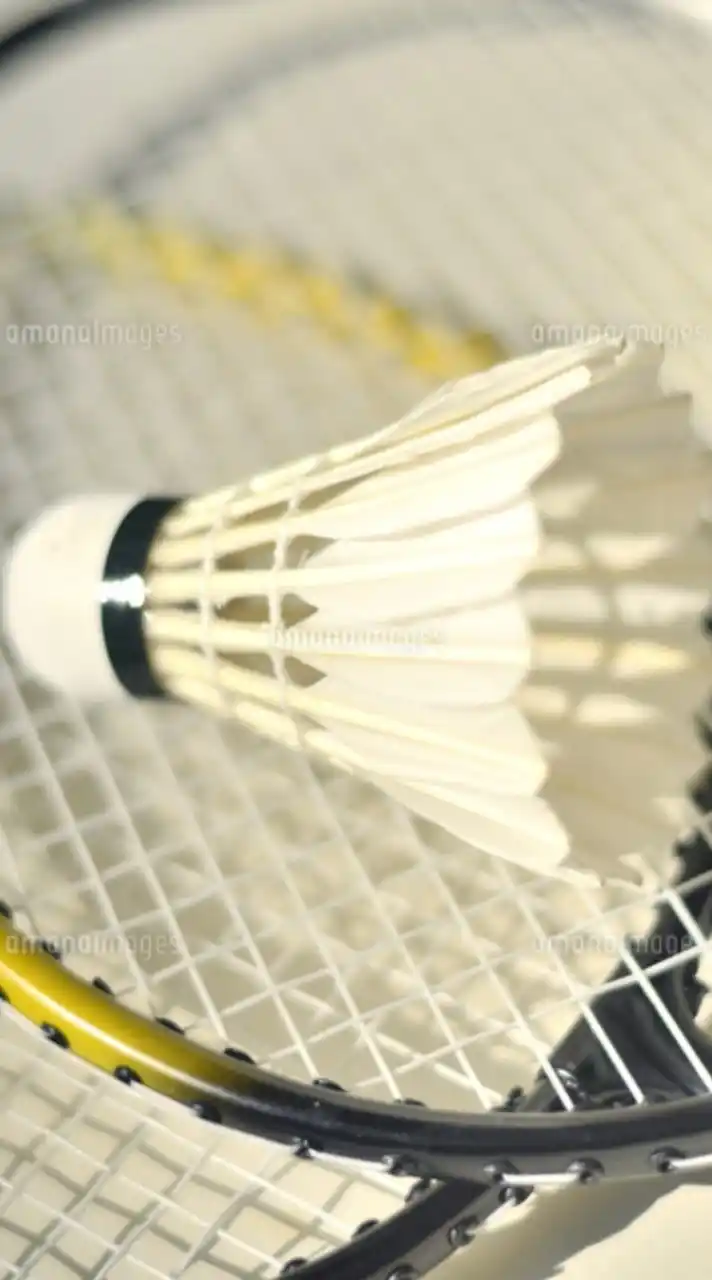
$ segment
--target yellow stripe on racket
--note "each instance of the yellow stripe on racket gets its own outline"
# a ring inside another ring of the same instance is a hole
[[[116,277],[152,275],[182,291],[232,302],[251,310],[263,323],[283,323],[294,319],[307,320],[332,341],[364,345],[388,355],[425,378],[439,383],[490,368],[506,357],[505,349],[493,334],[423,318],[384,295],[267,248],[237,248],[205,241],[186,230],[163,223],[153,223],[109,205],[93,207],[80,213],[77,222],[80,239],[97,263]]]

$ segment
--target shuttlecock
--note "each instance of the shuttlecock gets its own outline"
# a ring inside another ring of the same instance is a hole
[[[712,454],[693,430],[693,406],[689,394],[660,391],[665,354],[658,347],[642,347],[611,377],[557,410],[563,446],[557,462],[532,485],[542,530],[541,548],[534,567],[519,587],[532,638],[531,667],[516,700],[546,750],[549,772],[542,793],[568,831],[571,847],[570,863],[594,868],[603,879],[642,883],[651,892],[651,875],[670,883],[670,850],[679,832],[692,818],[686,799],[689,780],[698,772],[703,757],[691,726],[709,688],[709,654],[700,620],[710,595],[710,538],[704,515],[712,488]]]
[[[50,509],[16,543],[5,573],[5,626],[14,649],[33,675],[84,702],[124,693],[137,697],[168,696],[227,716],[289,747],[313,753],[378,785],[413,811],[489,852],[545,872],[555,872],[569,851],[569,834],[541,793],[547,774],[546,753],[518,704],[521,686],[533,662],[530,628],[521,585],[541,553],[540,521],[531,489],[560,456],[562,418],[568,414],[583,474],[554,493],[554,505],[580,500],[587,451],[607,449],[621,461],[621,424],[627,414],[626,450],[678,404],[658,388],[660,352],[617,340],[601,340],[518,359],[444,388],[401,420],[370,436],[200,498],[186,499],[84,498]]]

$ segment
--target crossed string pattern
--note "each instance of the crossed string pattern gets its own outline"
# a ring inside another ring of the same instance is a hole
[[[474,1100],[485,1108],[500,1100],[499,1084],[520,1083],[556,1040],[555,1021],[569,1021],[590,978],[585,957],[550,945],[577,916],[580,899],[448,845],[358,785],[258,748],[230,726],[123,711],[85,717],[46,698],[12,673],[0,685],[6,715],[2,736],[13,851],[6,851],[7,897],[33,905],[37,932],[84,928],[93,919],[120,938],[170,934],[176,944],[164,959],[127,948],[108,959],[113,985],[212,1040],[249,1042],[260,1056],[296,1075],[335,1075],[353,1088]],[[318,1171],[255,1145],[210,1147],[214,1133],[86,1074],[86,1089],[78,1084],[79,1067],[3,1020],[5,1086],[15,1086],[13,1131],[5,1136],[4,1254],[19,1277],[58,1250],[72,1280],[90,1265],[81,1251],[90,1240],[105,1274],[119,1268],[141,1280],[173,1271],[191,1279],[228,1266],[265,1275],[275,1259],[344,1237],[359,1219],[342,1174],[318,1183]],[[208,486],[235,464],[235,409],[243,415],[239,467],[249,472],[258,449],[276,459],[293,446],[298,423],[322,438],[353,427],[350,386],[327,368],[316,407],[313,389],[280,376],[293,356],[277,333],[273,363],[259,342],[271,385],[266,393],[250,375],[256,344],[237,318],[221,321],[228,341],[194,338],[185,366],[158,352],[154,373],[136,352],[128,390],[110,352],[100,361],[35,349],[12,353],[2,368],[3,514],[11,524],[63,489],[97,486],[115,475],[143,484]],[[566,248],[551,267],[553,239],[566,241],[566,201],[550,200],[550,216],[511,234],[518,206],[512,182],[508,244],[521,246],[521,258],[497,265],[499,290],[509,290],[511,313],[531,303],[515,285],[519,262],[536,264],[544,293],[547,279],[571,285],[565,302],[595,308],[597,283],[630,276],[603,235],[577,277]],[[52,270],[18,264],[13,297],[19,308],[93,310],[57,254]],[[660,226],[636,240],[643,303],[654,312],[664,289],[653,263],[673,263]],[[582,156],[602,165],[606,148],[584,148],[558,93],[551,136],[566,132],[566,170],[585,183]],[[624,41],[597,40],[598,71],[619,67],[618,85],[634,97],[633,55]],[[664,131],[682,203],[701,156],[674,146],[680,120],[671,116]],[[641,144],[612,202],[621,218],[652,157]],[[594,903],[602,934],[623,934],[628,903],[613,890],[614,901]],[[558,43],[552,52],[561,87],[576,78],[576,100],[593,89]],[[208,373],[231,391],[227,417],[204,395]],[[374,418],[388,402],[391,369],[374,393],[362,367]],[[599,104],[620,102],[609,73],[594,84]],[[191,313],[172,296],[163,309],[195,333]],[[152,1108],[144,1130],[134,1139],[135,1108]],[[137,281],[135,306],[154,316],[144,286]],[[110,305],[124,317],[135,308],[122,304],[119,278]],[[513,56],[506,90],[527,69]],[[66,1109],[61,1141],[45,1130]],[[89,1100],[75,1122],[70,1104],[78,1095]],[[638,127],[633,111],[617,121],[621,131]],[[210,429],[211,460],[204,457],[202,425]],[[160,385],[169,373],[186,396]],[[546,993],[545,1010],[532,998],[536,985]],[[472,111],[463,112],[463,134],[471,134]],[[561,306],[557,289],[543,306]],[[98,405],[107,430],[95,430]],[[641,908],[659,891],[639,894]],[[698,268],[699,295],[708,285]],[[682,60],[678,45],[665,58]]]

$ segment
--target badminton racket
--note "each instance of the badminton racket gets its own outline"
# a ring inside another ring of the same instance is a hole
[[[597,720],[602,741],[592,800],[565,792],[573,817],[597,813],[607,839],[590,837],[608,879],[607,897],[539,882],[447,842],[368,790],[194,719],[127,710],[86,715],[54,700],[8,667],[4,683],[6,897],[19,906],[19,927],[63,944],[66,970],[16,940],[9,949],[41,965],[39,990],[51,974],[102,970],[119,1008],[131,1002],[180,1025],[191,1042],[238,1043],[285,1080],[332,1078],[349,1090],[345,1113],[389,1099],[418,1096],[432,1108],[476,1118],[543,1069],[545,1086],[526,1105],[564,1109],[554,1129],[573,1133],[582,1122],[552,1049],[578,1033],[582,1076],[594,1045],[611,1072],[606,1093],[640,1102],[651,1091],[643,1066],[608,1054],[601,1003],[614,941],[649,932],[656,907],[672,900],[694,952],[683,949],[669,915],[651,936],[673,938],[667,964],[682,982],[706,937],[699,836],[684,845],[685,885],[674,889],[668,851],[684,819],[683,787],[699,763],[688,724],[705,690],[704,643],[694,624],[708,587],[705,534],[693,528],[640,572],[629,598],[667,600],[628,615],[585,618],[595,669],[550,673],[538,696],[550,732],[593,769]],[[229,67],[226,15],[171,19],[211,50],[210,71],[178,107],[158,84],[153,105],[132,102],[93,143],[101,158],[70,155],[81,129],[63,135],[69,179],[47,154],[29,177],[19,153],[4,215],[3,298],[9,335],[3,352],[7,527],[14,527],[59,492],[129,482],[170,490],[207,487],[235,466],[235,421],[241,421],[241,468],[332,438],[412,401],[424,370],[352,330],[347,346],[330,340],[307,315],[275,324],[198,278],[171,279],[154,232],[132,276],[88,239],[85,209],[118,208],[116,224],[182,228],[189,244],[255,245],[346,283],[452,332],[491,331],[513,349],[535,330],[543,306],[558,321],[567,307],[593,325],[611,314],[590,279],[570,299],[557,296],[559,270],[524,278],[503,263],[519,240],[502,232],[502,194],[482,200],[482,225],[473,225],[470,191],[458,183],[463,98],[446,104],[445,87],[471,93],[471,64],[454,79],[462,32],[474,29],[463,5],[438,16],[357,5],[336,24],[315,8],[293,9],[287,34],[248,6],[239,14],[240,67]],[[5,1019],[18,1136],[10,1154],[27,1172],[7,1177],[5,1245],[17,1275],[58,1260],[77,1273],[182,1274],[221,1264],[247,1276],[327,1248],[394,1203],[399,1183],[314,1160],[305,1165],[244,1138],[221,1132],[90,1071]],[[407,1277],[442,1260],[502,1198],[518,1200],[545,1163],[489,1172],[494,1185],[473,1209],[476,1190],[456,1181],[352,1242],[338,1264],[357,1276]],[[13,42],[26,56],[6,84],[7,108],[27,151],[29,87],[71,110],[69,83],[129,62],[153,18],[117,15],[115,28],[65,32],[56,65],[41,64],[27,35]],[[671,1097],[706,1092],[704,1045],[689,1024],[699,993],[670,996],[662,970],[643,982],[639,947],[630,948],[627,984],[654,1030],[655,1062],[671,1057]],[[517,39],[556,62],[587,31],[574,5],[561,26],[544,5],[516,21],[478,12],[477,39],[515,60]],[[613,40],[648,76],[660,70],[656,24],[602,15],[593,47],[601,56]],[[96,320],[132,333],[112,348],[35,341],[35,326]],[[617,724],[631,770],[623,806],[605,766],[616,696],[646,724]],[[379,1154],[436,1161],[429,1110],[385,1108],[429,1137]],[[636,569],[608,562],[584,579],[599,601],[619,602]],[[654,328],[662,285],[656,276],[646,298],[628,270],[612,306],[644,309]],[[655,626],[667,660],[644,677],[626,655]],[[489,79],[478,138],[484,155],[497,147],[496,86]],[[521,1163],[526,1110],[482,1118],[479,1132],[515,1133]],[[417,201],[392,175],[396,155],[405,175],[414,154],[434,165],[417,171]],[[654,1152],[627,1133],[611,1143],[639,1168]],[[699,391],[694,349],[677,352],[676,368]],[[620,1167],[598,1130],[595,1158],[613,1175]],[[594,534],[578,511],[566,527],[571,544]],[[169,1184],[193,1207],[171,1225]],[[644,1110],[621,1107],[600,1124],[637,1123]],[[377,148],[367,124],[369,110],[389,122]],[[581,711],[581,725],[556,703],[562,689]],[[492,1160],[482,1149],[464,1169],[473,1178]],[[177,324],[189,338],[171,348],[164,333]],[[565,942],[587,924],[598,943]],[[431,891],[444,901],[442,917],[422,903]],[[334,1092],[320,1087],[319,1105],[336,1110]],[[404,106],[384,113],[398,82]],[[431,1164],[436,1174],[458,1174],[458,1165]],[[531,929],[519,955],[511,934]],[[548,259],[526,242],[527,263]],[[421,60],[435,39],[441,58]]]

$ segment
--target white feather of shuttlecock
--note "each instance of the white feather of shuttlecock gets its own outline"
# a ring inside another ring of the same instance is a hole
[[[568,834],[540,793],[547,773],[544,751],[514,701],[532,660],[529,626],[517,589],[540,553],[540,526],[530,487],[555,462],[560,450],[559,410],[602,381],[592,416],[580,404],[579,444],[616,434],[609,418],[620,414],[621,391],[605,390],[612,380],[625,391],[657,388],[655,360],[617,340],[598,342],[533,355],[446,387],[400,421],[369,437],[186,503],[166,521],[152,552],[148,575],[147,637],[156,673],[173,696],[228,716],[288,746],[316,753],[344,769],[373,780],[411,810],[487,851],[550,873],[568,853]]]
[[[693,407],[688,394],[660,392],[663,354],[659,348],[643,347],[627,365],[627,370],[560,408],[563,447],[559,460],[533,487],[544,536],[537,564],[519,592],[533,634],[532,667],[518,699],[538,737],[546,742],[550,770],[545,796],[567,829],[577,860],[607,878],[650,876],[650,867],[662,867],[677,835],[691,818],[685,796],[688,783],[704,761],[692,725],[709,685],[709,647],[698,621],[709,602],[711,542],[701,515],[712,491],[712,456],[692,431]]]

